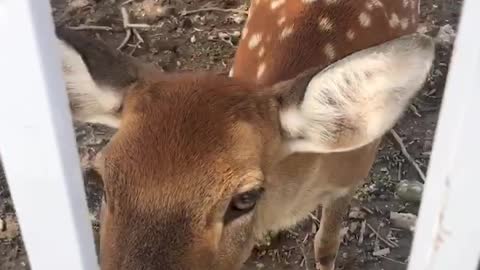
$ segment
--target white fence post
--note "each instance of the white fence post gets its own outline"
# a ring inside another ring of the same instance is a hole
[[[32,270],[90,270],[98,269],[94,248],[93,235],[90,223],[70,113],[61,70],[60,57],[55,39],[49,0],[1,0],[0,5],[0,65],[1,82],[0,95],[0,146],[1,156],[16,210]]]
[[[480,145],[478,137],[480,133],[480,39],[478,35],[478,13],[480,9],[480,0],[465,0],[449,73],[438,125],[424,194],[414,240],[409,267],[410,270],[449,270],[453,269],[474,270],[479,266],[480,258],[480,157]]]

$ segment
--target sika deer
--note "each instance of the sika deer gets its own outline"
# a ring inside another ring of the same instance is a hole
[[[245,81],[253,82],[260,86],[271,86],[282,81],[294,78],[311,67],[325,67],[357,51],[415,32],[418,24],[419,0],[307,0],[297,1],[275,0],[252,0],[249,17],[243,31],[230,76]],[[362,183],[373,163],[380,137],[365,146],[346,149],[337,145],[334,149],[318,149],[318,145],[303,142],[293,144],[294,152],[321,152],[325,154],[294,154],[283,159],[272,171],[270,176],[276,182],[265,188],[271,191],[264,195],[264,199],[269,201],[271,207],[261,214],[257,227],[268,228],[276,231],[287,228],[306,216],[307,211],[314,209],[319,203],[323,205],[320,231],[316,235],[315,257],[317,269],[334,269],[334,263],[340,242],[339,235],[342,218],[355,188]],[[320,97],[307,91],[304,97],[297,97],[293,100],[285,99],[282,104],[284,108],[280,113],[280,123],[290,138],[328,139],[322,124],[322,131],[312,125],[312,121],[324,123],[326,117],[330,122],[338,113],[334,111],[316,108],[311,102],[339,103],[328,101],[329,97]],[[309,87],[317,85],[321,88],[340,88],[334,91],[370,91],[367,85],[356,85],[355,78],[341,78],[349,70],[343,70],[327,79],[312,80]],[[374,57],[365,57],[356,63],[365,67],[349,72],[360,73],[367,81],[372,72],[368,65],[376,65],[373,61],[383,61]],[[349,122],[341,115],[338,126],[331,129],[348,130]],[[392,69],[383,72],[393,72],[382,79],[389,80],[396,70]],[[365,93],[367,99],[373,98],[376,93]],[[396,118],[397,112],[385,112],[386,114]],[[374,107],[370,103],[371,114],[376,114]],[[341,153],[332,153],[340,150],[354,150]],[[380,128],[381,123],[371,125],[375,128]],[[261,234],[266,230],[259,230]],[[331,66],[337,66],[340,62]]]
[[[333,269],[338,246],[338,226],[351,194],[366,176],[374,159],[378,141],[395,123],[424,82],[433,60],[434,45],[430,38],[419,34],[400,35],[413,32],[413,27],[396,31],[405,16],[416,20],[416,9],[403,9],[401,0],[395,8],[390,2],[334,1],[260,1],[255,5],[236,58],[234,78],[202,73],[165,74],[152,67],[141,64],[95,40],[88,39],[76,32],[58,31],[63,57],[65,77],[74,118],[80,121],[103,123],[119,129],[97,159],[98,172],[102,175],[105,193],[101,216],[100,262],[103,270],[158,269],[228,270],[240,268],[249,255],[256,239],[268,231],[280,230],[296,224],[319,205],[323,205],[321,246],[317,248],[320,270]],[[391,14],[398,10],[400,24],[391,23]],[[320,30],[329,30],[330,34],[323,34]]]

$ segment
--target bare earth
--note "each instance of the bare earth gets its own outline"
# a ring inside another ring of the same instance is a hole
[[[125,6],[131,11],[132,22],[145,23],[156,26],[148,30],[139,29],[139,34],[145,42],[140,44],[135,36],[121,49],[138,58],[155,63],[168,72],[179,70],[208,70],[226,74],[231,65],[239,35],[245,19],[244,14],[248,4],[245,0],[163,0],[144,0],[131,3]],[[411,231],[396,228],[391,224],[390,211],[418,214],[418,203],[407,202],[396,195],[395,190],[400,180],[421,180],[417,172],[400,150],[400,146],[391,135],[386,135],[368,182],[359,191],[344,224],[345,235],[337,262],[337,269],[404,270],[407,266],[412,238]],[[438,113],[442,98],[452,45],[438,45],[435,66],[421,94],[414,100],[414,104],[395,128],[408,151],[423,171],[427,170]],[[309,217],[304,223],[274,239],[270,246],[256,249],[244,269],[314,269],[312,241],[318,220]],[[111,31],[87,30],[93,38],[102,39],[115,48],[121,44],[125,36],[119,8],[122,0],[51,0],[56,24],[64,24],[72,26],[92,25],[113,27]],[[14,207],[0,166],[0,269],[11,270],[30,269],[20,233],[16,221]],[[441,27],[449,25],[456,29],[461,8],[462,0],[428,0],[422,6],[423,28],[428,35],[436,36]],[[94,153],[107,143],[113,131],[104,127],[88,125],[76,125],[79,151],[83,157],[88,153]],[[90,172],[86,172],[85,183],[92,217],[96,217],[101,193]],[[193,12],[188,15],[184,12],[198,9],[205,6],[223,9],[241,9],[236,11]],[[98,232],[98,222],[92,220],[93,229]],[[159,9],[162,3],[171,7]],[[386,253],[379,257],[378,251]],[[58,226],[62,226],[60,217]],[[362,233],[362,223],[365,228]]]

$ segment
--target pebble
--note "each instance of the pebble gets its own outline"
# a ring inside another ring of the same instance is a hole
[[[436,42],[444,46],[448,46],[452,44],[453,44],[456,35],[455,31],[451,25],[450,24],[446,24],[440,28],[435,39],[436,39]]]
[[[405,201],[410,202],[420,202],[422,197],[423,189],[423,184],[417,181],[413,180],[403,180],[397,185],[396,189],[396,193],[399,198]]]

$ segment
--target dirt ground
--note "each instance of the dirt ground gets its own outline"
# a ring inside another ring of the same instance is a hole
[[[245,11],[248,5],[245,0],[143,0],[130,2],[125,6],[131,13],[132,22],[149,24],[155,26],[147,30],[138,28],[139,37],[135,35],[120,49],[138,58],[155,63],[168,72],[178,70],[210,70],[226,74],[231,64],[245,18]],[[384,140],[368,182],[358,192],[349,213],[344,222],[344,238],[337,262],[337,269],[354,270],[358,269],[387,270],[406,270],[412,238],[412,231],[396,228],[390,219],[390,211],[417,215],[419,202],[399,195],[395,188],[401,180],[421,181],[418,173],[402,152],[400,144],[389,134]],[[407,150],[422,171],[426,172],[450,57],[452,44],[438,45],[435,66],[422,92],[414,101],[413,105],[395,128]],[[318,222],[317,218],[310,218],[296,228],[280,234],[269,246],[256,249],[244,269],[314,269],[312,241]],[[119,47],[125,36],[119,7],[123,1],[107,0],[51,0],[56,24],[63,24],[71,26],[87,25],[108,26],[109,30],[87,30],[93,37],[102,39],[113,47]],[[10,270],[30,269],[16,220],[14,208],[0,165],[0,269]],[[450,26],[456,31],[462,0],[429,0],[422,3],[422,30],[435,37],[441,27]],[[76,125],[77,139],[81,156],[98,151],[109,139],[113,131],[105,127],[89,125]],[[98,231],[98,223],[95,219],[101,194],[99,187],[91,180],[93,176],[86,172],[85,182],[94,231]],[[206,12],[191,11],[205,7],[212,7],[237,10]]]

